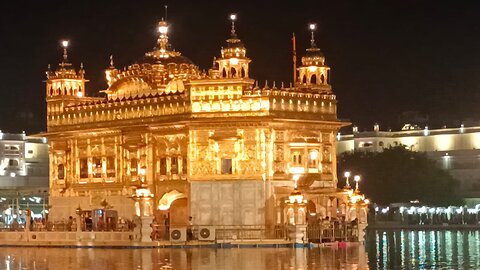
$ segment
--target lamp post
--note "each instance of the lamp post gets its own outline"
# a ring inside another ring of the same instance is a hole
[[[140,242],[152,242],[151,236],[152,230],[151,224],[153,220],[152,210],[154,194],[150,190],[147,184],[145,183],[146,167],[143,166],[140,170],[140,181],[135,190],[135,193],[130,197],[135,201],[136,209],[136,214],[139,220],[140,224],[137,233],[140,233]]]
[[[356,183],[356,189],[354,190],[358,191],[359,187],[359,182],[361,179],[362,178],[358,175],[356,175],[354,176],[354,180]]]
[[[345,188],[348,189],[350,188],[349,177],[350,177],[350,173],[351,172],[348,171],[344,172],[344,175],[346,179],[346,183]]]

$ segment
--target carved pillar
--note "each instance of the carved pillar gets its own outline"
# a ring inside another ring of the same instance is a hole
[[[87,156],[88,172],[88,178],[91,179],[92,177],[92,161],[91,150],[90,139],[87,139]]]
[[[105,179],[107,178],[107,170],[106,172],[107,166],[106,154],[105,147],[105,139],[103,136],[101,139],[101,155],[102,173],[102,178]]]
[[[78,139],[75,139],[74,142],[74,160],[72,160],[72,163],[74,163],[75,169],[74,176],[75,174],[75,180],[72,179],[72,181],[78,181],[78,180],[80,176],[80,167],[79,156],[78,143]]]

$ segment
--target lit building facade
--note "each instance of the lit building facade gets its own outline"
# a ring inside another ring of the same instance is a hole
[[[108,87],[104,92],[107,97],[89,97],[85,95],[85,72],[82,66],[76,71],[69,62],[66,47],[62,61],[57,69],[47,71],[46,89],[48,138],[50,149],[50,181],[51,219],[61,219],[74,214],[76,208],[89,209],[101,208],[101,202],[106,200],[121,217],[129,218],[136,214],[134,202],[130,197],[140,182],[154,193],[153,208],[159,219],[168,213],[171,224],[187,224],[189,215],[193,217],[194,224],[211,225],[255,225],[284,223],[283,207],[292,190],[294,177],[308,202],[310,214],[323,209],[333,217],[338,212],[331,209],[341,203],[334,199],[337,193],[340,198],[344,192],[337,189],[335,133],[345,124],[337,119],[337,102],[328,79],[329,70],[322,52],[316,46],[312,35],[311,45],[298,68],[296,82],[290,87],[275,85],[260,87],[250,76],[250,62],[246,48],[237,35],[233,21],[230,35],[208,72],[203,72],[190,60],[171,48],[168,42],[168,22],[161,21],[158,28],[159,35],[156,47],[135,63],[118,70],[111,59],[110,67],[105,70]]]
[[[370,151],[379,152],[388,147],[400,145],[404,145],[413,151],[425,152],[431,158],[437,161],[441,168],[448,170],[459,182],[459,189],[460,195],[466,199],[467,204],[472,205],[479,203],[480,199],[480,127],[465,127],[462,125],[457,128],[427,129],[429,128],[420,129],[407,125],[400,131],[381,131],[378,125],[375,125],[373,131],[362,132],[358,132],[355,127],[353,134],[337,134],[337,154],[349,151]]]
[[[29,208],[33,211],[36,217],[41,217],[45,214],[43,212],[48,206],[48,189],[49,185],[48,172],[48,146],[46,138],[26,136],[26,134],[20,134],[2,133],[0,130],[0,207],[2,212],[0,220],[5,223],[11,223],[14,216],[21,216],[22,211]]]

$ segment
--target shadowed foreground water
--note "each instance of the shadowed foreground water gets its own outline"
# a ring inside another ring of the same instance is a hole
[[[219,269],[231,270],[296,269],[343,269],[347,270],[362,269],[480,269],[480,233],[475,231],[369,231],[365,248],[361,246],[344,248],[320,248],[304,249],[282,248],[239,248],[217,249],[205,248],[115,249],[31,248],[0,248],[0,269],[14,270],[27,269],[47,269],[51,270],[64,269]]]

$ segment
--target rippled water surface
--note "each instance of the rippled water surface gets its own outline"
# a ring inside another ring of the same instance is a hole
[[[333,248],[329,247],[308,249],[278,248],[235,248],[219,249],[203,248],[117,249],[29,248],[0,248],[0,269],[47,269],[51,270],[64,269],[197,269],[223,269],[227,270],[254,269],[401,269],[480,269],[480,234],[477,230],[473,232],[465,231],[370,231],[365,247],[361,246],[342,248]]]
[[[270,248],[237,248],[221,249],[199,248],[145,249],[74,249],[44,248],[0,248],[0,255],[4,261],[0,269],[47,269],[51,270],[62,269],[201,269],[223,269],[228,270],[247,269],[251,270],[260,269],[366,269],[357,267],[359,262],[366,264],[366,255],[363,248],[353,247],[345,249],[320,248],[314,249]]]
[[[369,231],[366,244],[370,269],[480,269],[480,231],[474,231],[382,231]]]

